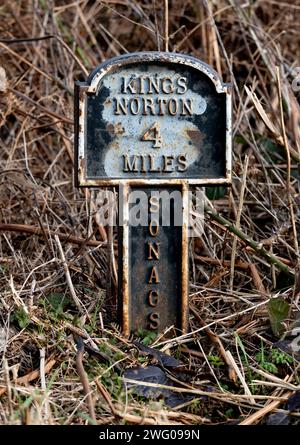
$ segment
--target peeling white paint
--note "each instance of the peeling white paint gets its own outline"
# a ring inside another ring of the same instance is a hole
[[[188,132],[199,131],[196,125],[181,116],[173,116],[166,114],[163,116],[152,116],[154,115],[141,116],[129,114],[125,115],[115,115],[114,99],[129,98],[141,98],[141,96],[133,94],[129,96],[121,93],[122,79],[120,78],[132,75],[132,69],[123,69],[121,73],[106,77],[103,80],[100,89],[105,88],[109,90],[110,94],[104,103],[104,109],[101,115],[108,125],[121,130],[120,133],[115,135],[113,140],[109,146],[105,158],[104,167],[108,178],[120,177],[123,168],[122,161],[122,155],[127,154],[130,156],[142,154],[148,154],[158,157],[162,155],[177,157],[184,153],[189,166],[194,163],[201,154],[201,149],[193,144]],[[194,92],[189,89],[183,95],[174,93],[169,97],[179,100],[183,97],[193,102],[193,115],[200,115],[204,113],[207,107],[207,102],[205,98]],[[142,141],[141,139],[145,132],[156,122],[158,122],[162,136],[162,143],[160,148],[152,148],[153,143],[150,141]],[[158,72],[161,78],[166,77],[176,78],[176,72],[165,67],[160,67],[153,65],[149,67],[146,73],[136,68],[135,72],[136,78],[146,74],[154,77]],[[157,93],[153,94],[144,94],[143,98],[150,98],[155,101],[158,97],[162,97],[162,94]],[[182,172],[174,171],[164,175],[170,177],[182,177]]]

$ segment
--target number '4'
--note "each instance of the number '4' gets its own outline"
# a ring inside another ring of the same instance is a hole
[[[162,144],[162,139],[160,131],[160,128],[158,123],[154,123],[145,133],[142,137],[142,140],[145,141],[153,141],[152,147],[155,148],[160,148]]]

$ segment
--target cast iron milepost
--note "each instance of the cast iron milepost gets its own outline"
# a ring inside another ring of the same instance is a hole
[[[172,325],[181,332],[186,332],[188,324],[188,263],[189,189],[193,187],[231,183],[231,94],[230,85],[222,83],[217,73],[210,67],[196,58],[181,54],[157,52],[141,52],[128,54],[108,60],[96,68],[85,82],[75,83],[75,142],[76,158],[75,184],[80,187],[118,187],[120,199],[118,229],[119,255],[119,298],[120,320],[124,333],[137,332],[140,328],[161,332]],[[137,197],[146,219],[142,225],[131,224]],[[169,214],[165,224],[163,205],[167,201],[169,205]],[[181,195],[180,206],[175,198],[176,193]]]

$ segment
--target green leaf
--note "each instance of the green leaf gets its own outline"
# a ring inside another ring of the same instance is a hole
[[[205,193],[208,199],[213,200],[223,199],[227,192],[226,187],[222,186],[207,186],[205,189]]]
[[[207,358],[211,365],[216,367],[220,367],[224,365],[224,363],[218,356],[214,355],[208,355]]]
[[[21,329],[22,329],[26,328],[29,324],[30,323],[30,319],[28,314],[24,309],[23,307],[18,307],[14,312],[12,319],[13,323],[15,320]]]
[[[281,297],[269,300],[268,309],[271,326],[274,335],[280,337],[284,331],[284,327],[283,322],[287,319],[289,312],[289,304]]]
[[[293,276],[288,275],[285,273],[281,272],[278,274],[277,281],[277,285],[276,290],[278,290],[278,291],[286,289],[294,285],[295,277]]]
[[[55,292],[48,295],[47,299],[54,311],[55,311],[56,315],[60,315],[63,314],[67,307],[70,302],[70,299],[66,296],[60,293],[55,293]]]
[[[234,142],[237,144],[247,144],[247,142],[245,138],[242,136],[244,135],[238,134],[237,133],[234,139]]]

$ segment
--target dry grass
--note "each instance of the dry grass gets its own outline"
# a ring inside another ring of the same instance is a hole
[[[169,1],[169,50],[190,53],[218,69],[224,81],[232,81],[234,88],[234,182],[231,192],[216,188],[209,191],[213,209],[249,237],[243,241],[215,218],[207,215],[204,235],[191,245],[190,334],[174,340],[156,339],[154,345],[180,359],[183,366],[170,374],[177,391],[192,394],[195,398],[176,409],[168,408],[162,400],[150,401],[125,391],[121,377],[124,369],[140,363],[149,364],[151,359],[138,354],[137,349],[111,325],[115,308],[113,299],[106,300],[107,276],[107,234],[96,222],[94,193],[75,190],[72,184],[73,160],[73,80],[80,79],[105,59],[125,52],[165,49],[164,2],[156,0],[67,1],[49,0],[3,0],[0,6],[0,120],[1,146],[0,169],[0,423],[76,424],[90,421],[87,400],[76,371],[76,348],[73,335],[85,337],[86,347],[83,363],[89,379],[96,420],[98,424],[135,423],[153,424],[160,423],[263,423],[269,413],[285,407],[284,402],[299,386],[297,359],[287,361],[272,345],[278,340],[272,331],[267,308],[270,298],[280,295],[288,302],[290,310],[286,330],[299,312],[299,168],[300,150],[299,127],[300,119],[299,94],[292,90],[293,68],[300,66],[300,44],[299,39],[300,3],[271,0],[248,2],[237,0],[175,0]],[[280,261],[272,265],[267,256],[262,256],[261,247]],[[290,276],[280,267],[280,263],[289,266]],[[256,249],[247,242],[249,238],[259,243]],[[295,413],[291,422],[300,421]]]

